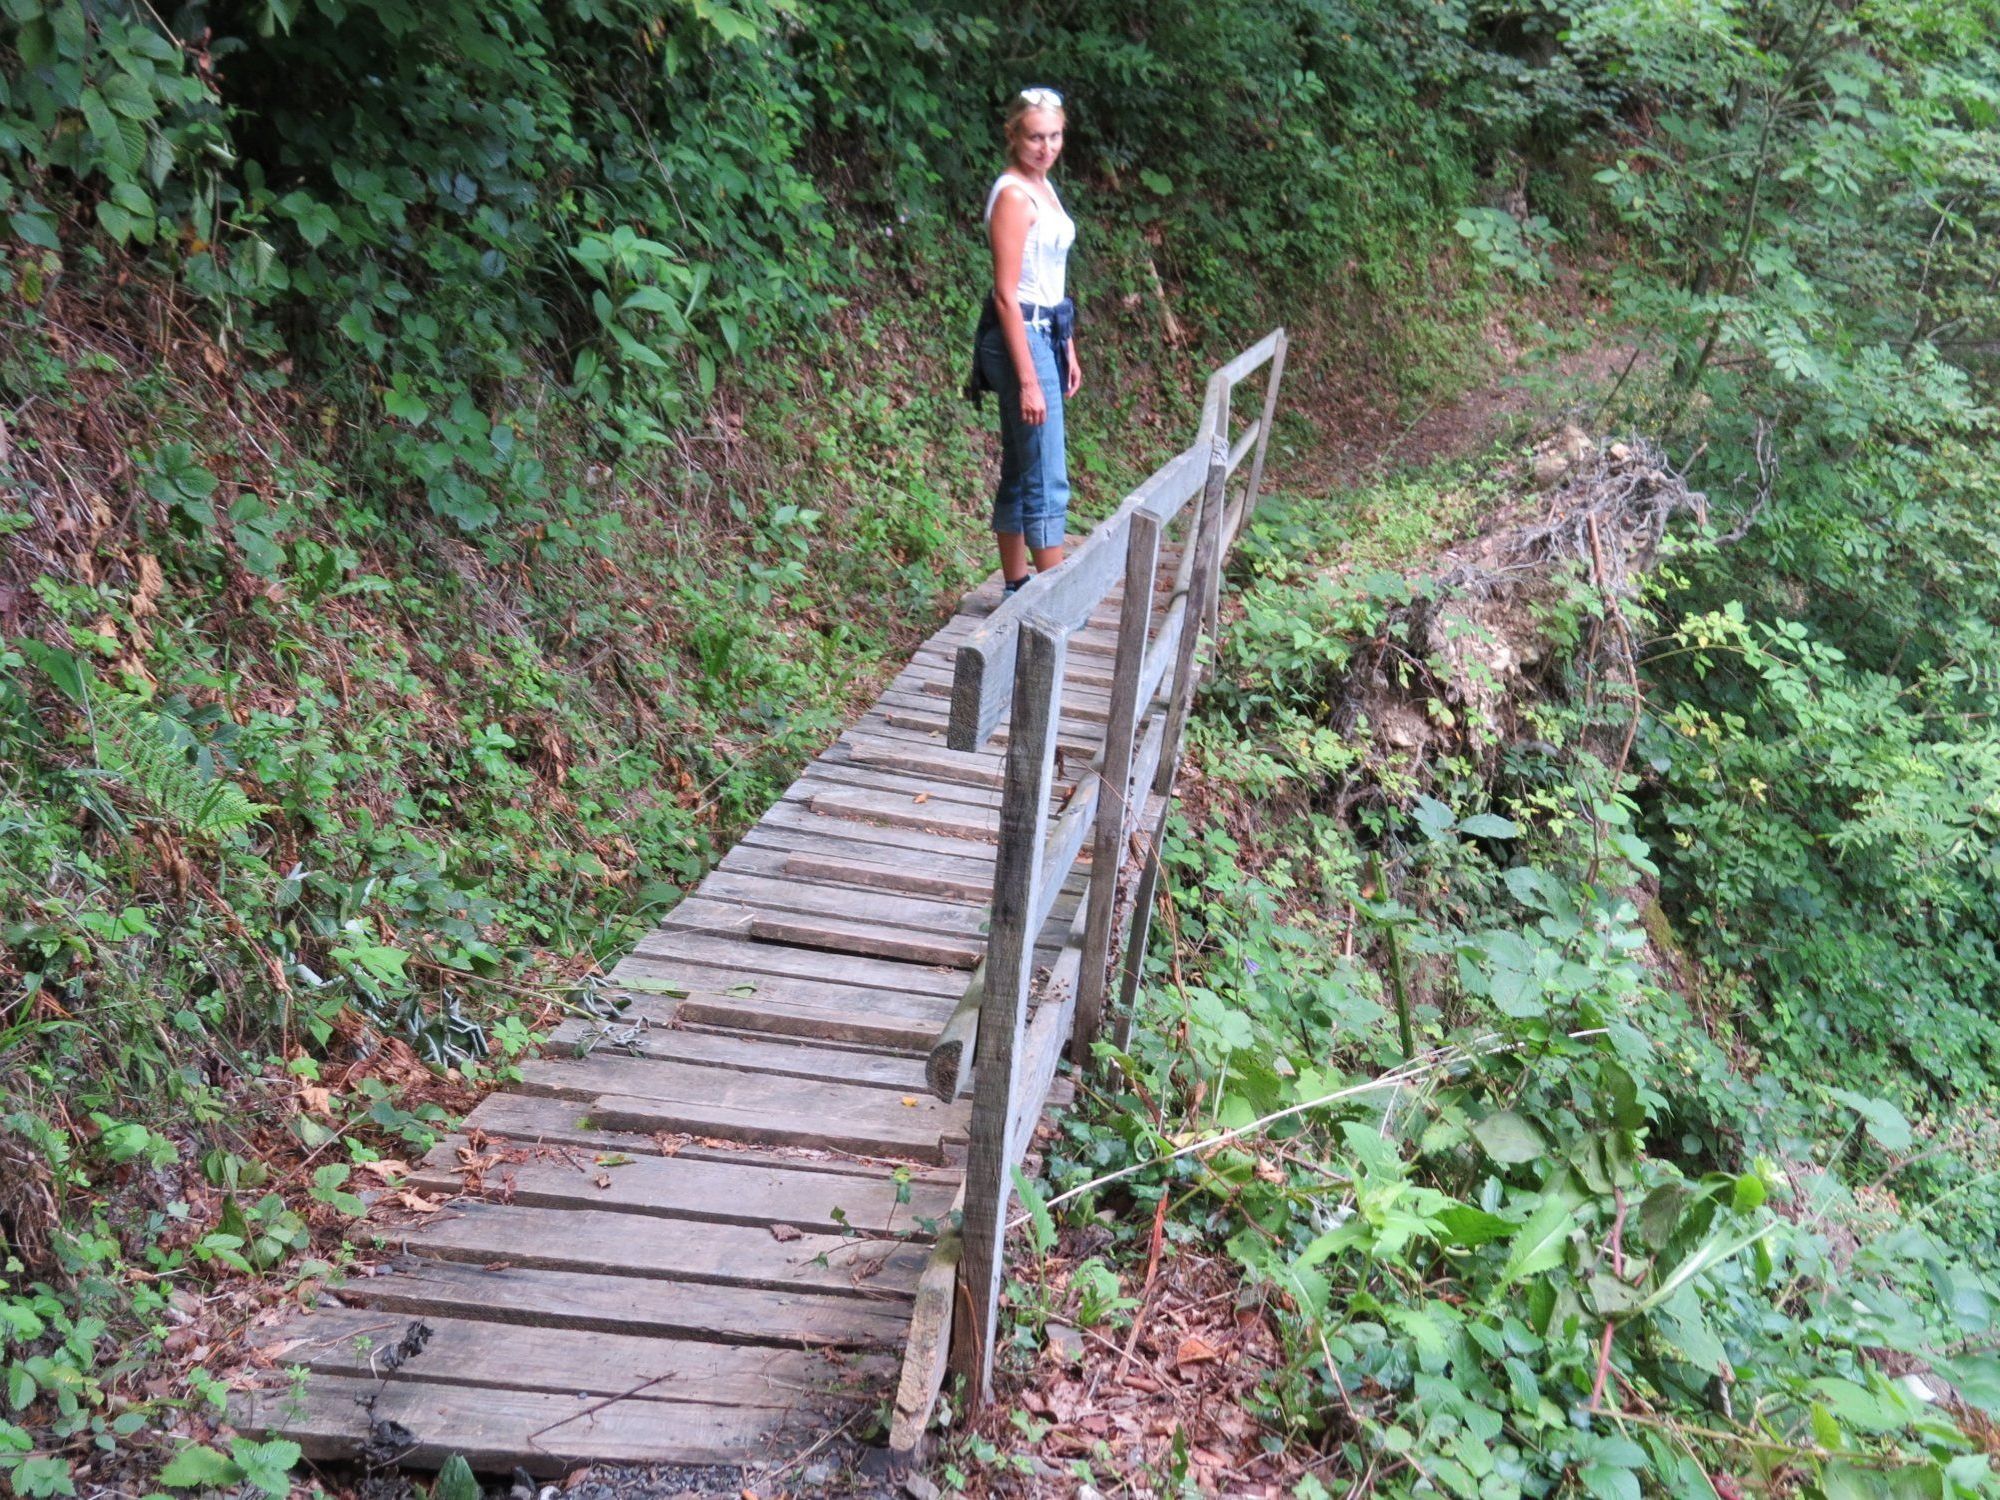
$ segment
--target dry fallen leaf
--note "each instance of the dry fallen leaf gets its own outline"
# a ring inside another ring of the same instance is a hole
[[[903,1096],[901,1102],[904,1107],[917,1107],[919,1103],[918,1097],[913,1096]]]
[[[921,804],[928,801],[931,794],[928,792],[921,792],[914,795],[913,800],[914,804]]]
[[[395,1178],[409,1175],[411,1168],[408,1163],[397,1159],[384,1159],[376,1161],[358,1164],[356,1169],[374,1176],[386,1185],[392,1182]]]
[[[331,1091],[323,1087],[311,1085],[301,1086],[299,1096],[302,1107],[311,1112],[324,1115],[331,1115]]]
[[[769,1227],[773,1238],[781,1242],[790,1242],[802,1238],[802,1232],[792,1225],[781,1223],[774,1223]]]
[[[1218,1359],[1220,1352],[1198,1335],[1192,1334],[1183,1339],[1176,1352],[1176,1364],[1181,1366]]]
[[[404,1206],[418,1213],[433,1213],[439,1211],[442,1206],[440,1202],[429,1198],[410,1190],[404,1190],[396,1193],[396,1198]]]
[[[601,1190],[608,1190],[612,1185],[612,1177],[607,1173],[601,1173],[593,1178],[594,1185]]]

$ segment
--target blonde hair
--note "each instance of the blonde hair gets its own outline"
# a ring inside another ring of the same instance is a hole
[[[1055,90],[1044,87],[1030,87],[1022,90],[1009,101],[1005,117],[1005,138],[1010,145],[1017,139],[1022,121],[1028,113],[1038,110],[1046,110],[1056,113],[1066,126],[1067,118],[1062,96]]]

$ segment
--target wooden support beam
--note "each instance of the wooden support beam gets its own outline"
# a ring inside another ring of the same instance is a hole
[[[1081,1067],[1100,1024],[1122,852],[1130,822],[1131,762],[1136,725],[1150,695],[1143,696],[1150,614],[1129,608],[1121,618],[1102,768],[1102,787],[1095,812],[1091,883],[1077,992],[1072,1057]],[[1133,517],[1127,544],[1125,596],[1128,600],[1153,598],[1162,522],[1142,511]]]
[[[1038,894],[1055,749],[1056,693],[1066,656],[1063,634],[1055,623],[1034,617],[1020,624],[1004,799],[996,860],[992,926],[979,1025],[979,1053],[967,1160],[963,1271],[969,1314],[953,1355],[975,1403],[983,1403],[990,1388],[999,1293],[1004,1274],[1004,1231],[1010,1169],[1018,1158],[1010,1119],[1015,1071],[1031,974],[1035,933],[1027,922]]]

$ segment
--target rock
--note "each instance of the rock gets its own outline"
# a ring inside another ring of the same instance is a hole
[[[1573,424],[1566,424],[1559,432],[1538,446],[1533,453],[1533,473],[1536,484],[1542,488],[1550,488],[1596,454],[1596,446],[1589,437]]]
[[[1075,1365],[1082,1360],[1084,1342],[1082,1334],[1076,1329],[1068,1325],[1056,1322],[1046,1324],[1045,1337],[1049,1353],[1064,1365]]]
[[[912,1474],[903,1481],[903,1491],[912,1500],[939,1500],[940,1492],[939,1487],[931,1480],[920,1474]]]
[[[822,1487],[830,1481],[836,1472],[834,1465],[827,1462],[817,1462],[804,1469],[800,1476],[803,1484],[815,1488]]]

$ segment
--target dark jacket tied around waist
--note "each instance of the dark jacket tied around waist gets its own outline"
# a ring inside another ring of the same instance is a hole
[[[1024,322],[1032,323],[1047,318],[1059,381],[1067,381],[1069,368],[1068,350],[1076,322],[1076,306],[1073,298],[1066,297],[1060,302],[1050,306],[1021,303]],[[996,300],[990,293],[983,305],[974,333],[971,373],[964,388],[964,398],[977,402],[985,392],[995,389],[983,374],[978,356],[978,347],[987,333],[999,328],[999,313]]]

